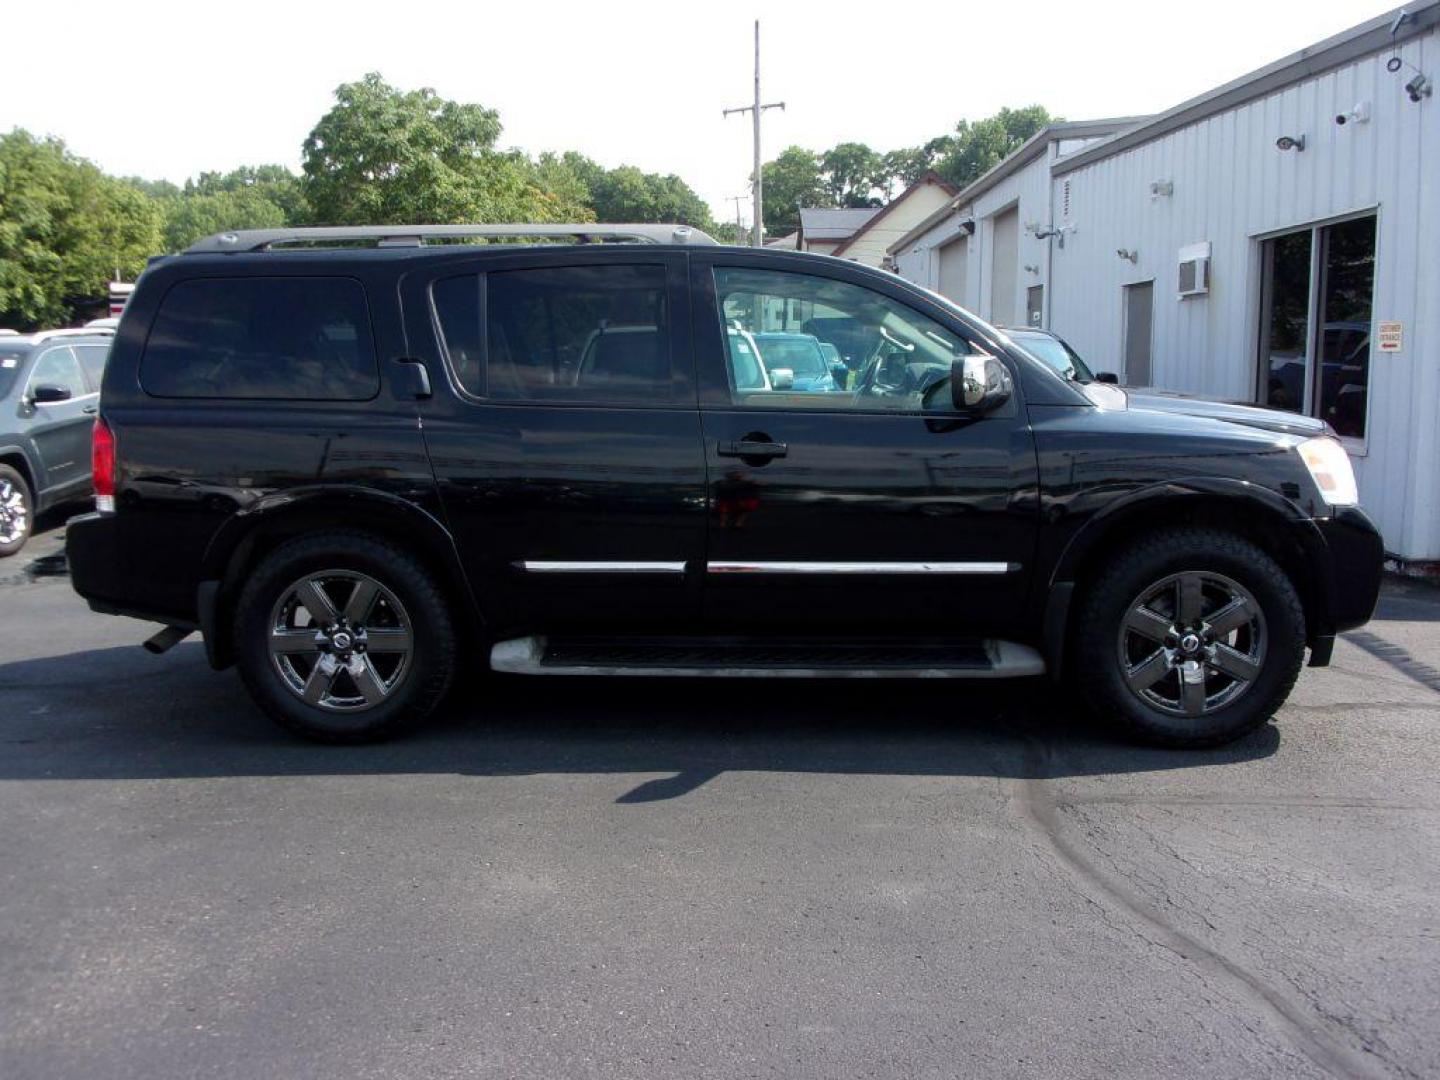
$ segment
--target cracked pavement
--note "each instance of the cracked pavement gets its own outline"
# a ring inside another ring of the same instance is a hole
[[[1375,623],[1337,644],[1334,668],[1306,672],[1278,721],[1233,747],[1201,753],[1135,749],[1084,721],[1063,692],[1035,685],[496,680],[472,688],[430,728],[396,744],[321,748],[288,741],[249,705],[233,672],[212,674],[193,638],[160,658],[139,650],[147,626],[89,613],[62,579],[8,577],[0,604],[0,1076],[24,1078],[257,1076],[876,1077],[1418,1077],[1440,1074],[1440,800],[1436,790],[1440,591],[1392,582]]]

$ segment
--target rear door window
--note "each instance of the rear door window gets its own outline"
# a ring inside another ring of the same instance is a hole
[[[141,384],[149,394],[161,397],[239,399],[359,400],[374,397],[379,387],[378,365],[363,285],[353,279],[310,277],[255,277],[251,278],[197,278],[174,285],[164,297],[152,328],[141,364]]]
[[[109,345],[81,344],[73,347],[83,369],[88,382],[90,393],[99,392],[102,388],[104,368],[109,351]]]
[[[671,401],[673,392],[666,272],[662,265],[569,266],[503,271],[445,279],[435,283],[431,292],[435,315],[456,380],[469,394],[494,400],[602,403],[655,403]]]

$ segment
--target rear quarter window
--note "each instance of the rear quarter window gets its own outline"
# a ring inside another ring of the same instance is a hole
[[[311,277],[251,277],[247,278],[198,278],[178,283],[166,293],[149,334],[140,368],[140,384],[151,396],[181,398],[296,400],[362,400],[375,396],[379,385],[378,366],[364,287],[355,279]]]

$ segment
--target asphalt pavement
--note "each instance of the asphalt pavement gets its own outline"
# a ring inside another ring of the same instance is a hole
[[[314,1077],[1422,1077],[1440,1074],[1440,591],[1392,582],[1376,621],[1338,643],[1332,668],[1306,672],[1278,721],[1231,748],[1202,752],[1148,751],[1117,743],[1044,684],[475,680],[428,730],[380,747],[325,748],[289,740],[251,707],[234,673],[211,673],[194,639],[157,658],[140,650],[145,624],[90,613],[62,578],[0,568],[0,1077],[27,1078]],[[53,529],[29,555],[58,548]]]

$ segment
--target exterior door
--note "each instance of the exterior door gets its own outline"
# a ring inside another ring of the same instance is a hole
[[[698,619],[704,543],[704,462],[694,390],[683,255],[638,253],[633,249],[576,256],[533,252],[465,264],[447,260],[429,272],[409,275],[403,288],[410,345],[430,365],[434,395],[421,408],[425,436],[445,514],[492,634],[626,629],[673,633]]]
[[[68,344],[45,349],[34,362],[28,380],[24,407],[29,413],[27,427],[45,472],[41,486],[46,492],[63,493],[66,489],[82,487],[90,476],[91,434],[98,395],[87,385],[80,363]],[[60,386],[71,393],[67,400],[49,403],[34,403],[34,389],[41,385]]]
[[[966,307],[969,238],[962,237],[949,243],[938,249],[938,291],[958,305]]]
[[[1017,207],[993,216],[991,234],[991,278],[990,321],[999,326],[1014,326],[1016,322],[1016,302],[1018,263],[1019,219]]]
[[[842,268],[776,270],[774,260],[698,253],[691,257],[702,424],[708,469],[709,538],[705,582],[705,621],[714,632],[846,636],[951,635],[996,627],[1022,610],[1036,530],[1033,502],[1023,496],[1036,482],[1033,446],[1017,400],[982,420],[961,419],[950,406],[948,375],[954,357],[988,348],[939,306],[924,314],[907,293]],[[850,391],[787,388],[754,341],[762,332],[768,342],[777,335],[863,342],[863,361]],[[758,378],[749,357],[757,351],[769,377]]]
[[[1126,385],[1140,387],[1152,385],[1152,361],[1153,281],[1124,286],[1125,339],[1124,344],[1124,380]]]

